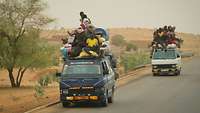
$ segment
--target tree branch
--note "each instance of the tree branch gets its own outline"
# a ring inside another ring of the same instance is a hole
[[[17,42],[20,37],[23,36],[24,32],[25,34],[25,29],[23,29],[24,27],[25,22],[26,18],[26,16],[22,21],[20,28],[20,29],[17,36],[16,37],[15,42]]]
[[[26,68],[25,68],[21,71],[20,78],[18,82],[18,83],[20,87],[21,82],[25,72],[28,68],[27,66]]]
[[[21,75],[22,67],[20,67],[17,74],[16,82],[20,81],[19,80],[19,76]]]

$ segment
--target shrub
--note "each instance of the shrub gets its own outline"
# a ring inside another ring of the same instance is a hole
[[[56,75],[56,73],[53,73],[47,76],[50,76],[52,82],[59,82],[59,79]]]
[[[121,35],[116,35],[111,38],[111,43],[116,46],[124,46],[126,43],[126,41],[125,41],[123,36]]]
[[[137,49],[137,46],[131,43],[127,43],[126,46],[126,51],[131,51],[132,50],[137,51],[138,47]]]
[[[41,77],[38,81],[38,84],[35,85],[35,95],[36,97],[40,97],[44,95],[44,87],[49,85],[51,83],[55,81],[58,82],[59,79],[57,78],[55,73],[52,73]]]
[[[55,66],[59,66],[59,58],[55,56],[53,56],[52,61],[52,65]]]
[[[40,85],[41,86],[48,86],[49,83],[51,83],[51,80],[49,76],[42,76],[38,81],[38,82]]]
[[[121,61],[120,63],[124,68],[125,73],[128,72],[128,71],[133,69],[138,66],[150,63],[149,55],[145,53],[140,52],[136,52],[136,53],[129,54],[125,54],[121,57]]]
[[[35,95],[36,97],[40,97],[44,95],[44,88],[40,85],[37,84],[35,87]]]
[[[42,76],[38,81],[39,85],[43,86],[47,86],[53,82],[56,82],[54,81],[59,82],[59,79],[57,78],[55,73],[50,73],[50,74]]]

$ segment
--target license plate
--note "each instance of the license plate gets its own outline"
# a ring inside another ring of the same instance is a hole
[[[169,71],[167,70],[169,69],[163,69],[160,71],[165,72]]]
[[[87,96],[75,96],[74,99],[77,100],[88,100],[90,98]]]

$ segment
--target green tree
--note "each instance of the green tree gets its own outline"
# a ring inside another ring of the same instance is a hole
[[[121,35],[116,35],[111,38],[111,43],[116,46],[123,46],[127,43],[126,42],[123,36]]]
[[[24,74],[27,69],[32,68],[38,68],[48,66],[52,59],[51,59],[50,55],[52,55],[52,51],[48,44],[44,41],[39,38],[39,35],[42,27],[43,27],[47,24],[53,20],[51,19],[41,13],[45,8],[46,7],[46,3],[44,3],[40,0],[0,0],[0,56],[0,63],[1,67],[7,70],[8,74],[11,84],[12,87],[20,87],[21,82]],[[18,70],[17,71],[17,75],[15,77],[14,74],[14,69]]]

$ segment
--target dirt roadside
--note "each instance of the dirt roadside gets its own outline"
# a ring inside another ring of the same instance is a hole
[[[58,100],[59,96],[59,91],[58,87],[55,87],[45,88],[45,95],[41,97],[37,97],[35,96],[35,92],[34,88],[30,87],[26,87],[28,88],[13,89],[9,88],[0,88],[0,95],[1,93],[0,100],[0,113],[21,113],[39,106],[49,103],[53,101]]]

